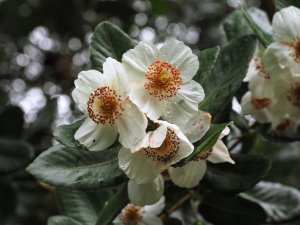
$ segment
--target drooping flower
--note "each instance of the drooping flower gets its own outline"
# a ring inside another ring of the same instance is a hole
[[[131,84],[130,98],[150,119],[155,120],[162,116],[165,119],[175,124],[179,123],[183,124],[198,111],[198,104],[204,99],[204,91],[200,84],[192,80],[198,69],[199,63],[197,56],[192,53],[191,49],[186,46],[180,41],[175,40],[168,42],[158,49],[157,47],[149,43],[141,42],[133,49],[130,50],[123,55],[122,62],[128,75]]]
[[[205,161],[207,160],[213,163],[219,163],[228,162],[234,164],[234,162],[231,158],[228,151],[226,146],[221,139],[230,132],[229,128],[225,128],[219,138],[219,139],[213,147],[212,149],[207,149],[199,153],[193,160],[189,162],[185,165],[181,167],[169,167],[168,169],[172,182],[178,186],[186,188],[191,188],[197,186],[204,175],[206,171],[207,166]]]
[[[72,93],[73,98],[80,108],[86,113],[87,117],[75,134],[75,139],[92,151],[102,150],[113,144],[117,137],[118,132],[119,134],[119,140],[122,145],[129,148],[136,144],[145,136],[146,132],[147,120],[145,116],[138,108],[138,107],[129,100],[128,95],[129,90],[127,76],[121,64],[112,58],[108,58],[103,65],[103,74],[95,70],[84,71],[80,73],[75,81],[75,88]]]
[[[161,197],[159,201],[156,203],[152,205],[147,205],[143,207],[131,203],[126,206],[126,207],[122,209],[121,213],[118,216],[113,222],[113,224],[118,225],[163,225],[163,224],[162,220],[157,216],[161,213],[165,206],[165,198]]]
[[[158,120],[154,122],[155,130],[147,133],[145,137],[136,148],[129,149],[123,148],[119,151],[119,166],[131,180],[139,184],[144,184],[150,182],[169,166],[190,155],[194,148],[193,146],[187,138],[176,125],[163,121]]]

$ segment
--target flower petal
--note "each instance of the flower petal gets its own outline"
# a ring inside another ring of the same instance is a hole
[[[148,91],[144,88],[143,84],[133,84],[131,87],[131,91],[129,95],[129,96],[133,103],[137,105],[140,109],[140,110],[146,114],[146,116],[153,120],[155,120],[162,116],[165,108],[165,103],[162,101],[160,101],[154,97],[150,96]]]
[[[103,83],[102,78],[103,78],[103,74],[102,74],[98,71],[94,70],[90,70],[88,71],[83,71],[79,73],[78,77],[75,81],[75,88],[72,92],[72,96],[75,102],[80,108],[82,111],[86,111],[86,107],[88,99],[91,93],[98,87]]]
[[[143,217],[141,221],[139,221],[137,225],[163,225],[163,223],[161,219],[159,217],[151,215],[147,215],[143,216]]]
[[[119,152],[118,159],[119,157],[119,166],[125,173],[128,177],[136,182],[136,183],[141,184],[147,183],[151,181],[159,175],[162,171],[166,169],[167,166],[161,163],[159,165],[158,162],[148,158],[145,154],[144,150],[143,149],[134,153],[131,153],[130,149],[121,148]]]
[[[194,54],[193,54],[191,49],[182,42],[177,40],[172,40],[174,41],[170,41],[165,44],[159,49],[160,53],[160,59],[168,62],[179,69],[181,75],[182,75],[184,83],[191,80],[198,70],[199,66],[199,64],[198,57]]]
[[[191,188],[197,186],[204,175],[206,170],[206,161],[204,160],[199,160],[197,161],[191,161],[184,166],[183,167],[179,167],[173,168],[175,167],[169,167],[168,169],[172,182],[176,185],[180,187],[187,188]]]
[[[113,144],[116,139],[117,135],[117,130],[115,126],[97,124],[88,118],[87,118],[76,132],[74,136],[75,139],[77,140],[91,151],[98,151],[103,150],[107,148]]]
[[[127,148],[130,148],[137,145],[145,136],[146,134],[147,120],[145,116],[139,109],[139,108],[128,99],[123,103],[124,109],[124,110],[121,116],[117,121],[117,125],[120,136],[119,135],[119,140],[122,145]]]
[[[164,181],[162,177],[163,176],[159,176],[150,182],[145,184],[138,184],[131,180],[129,180],[128,185],[128,195],[129,199],[133,204],[142,206],[147,205],[151,205],[155,203],[160,199],[163,194],[164,190]]]
[[[232,164],[236,164],[235,163],[231,158],[226,146],[223,142],[222,140],[218,140],[214,146],[213,145],[213,150],[211,154],[208,158],[209,161],[213,163],[217,163],[228,162]]]
[[[162,196],[159,201],[152,205],[148,205],[144,206],[143,211],[144,209],[145,215],[149,214],[150,215],[159,215],[163,210],[165,206],[165,198],[166,197]]]
[[[140,42],[136,47],[128,51],[124,54],[122,59],[122,63],[124,66],[126,73],[127,71],[129,81],[132,82],[139,82],[145,80],[145,78],[147,71],[148,67],[157,59],[158,55],[158,50],[153,44],[144,42]]]
[[[285,8],[274,14],[273,21],[272,20],[273,32],[273,38],[277,41],[288,40],[292,40],[300,36],[300,22],[299,24],[300,18],[300,9],[297,8],[293,6],[292,6]]]

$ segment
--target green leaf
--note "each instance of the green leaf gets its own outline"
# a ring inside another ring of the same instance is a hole
[[[111,57],[119,61],[121,61],[123,54],[130,49],[132,49],[136,44],[129,36],[116,26],[108,22],[101,22],[96,28],[92,37],[90,48],[90,56],[92,68],[97,70],[102,71],[102,65],[105,61],[107,57]]]
[[[17,170],[25,168],[27,166],[34,156],[34,151],[32,147],[27,143],[26,142],[15,139],[10,139],[0,138],[0,174],[5,174],[11,172],[17,171]]]
[[[222,109],[230,102],[235,93],[241,85],[248,68],[248,65],[253,56],[256,44],[256,40],[254,36],[244,36],[244,37],[234,40],[227,46],[221,50],[220,55],[218,58],[212,73],[201,85],[202,85],[206,94],[206,98],[199,104],[199,108],[203,110],[211,113],[214,117],[218,112],[222,114]]]
[[[1,123],[0,130],[0,135],[1,137],[14,138],[18,139],[22,137],[21,136],[23,131],[24,120],[23,115],[24,114],[21,108],[16,106],[9,106],[5,108],[5,109],[0,115],[0,125]]]
[[[98,216],[104,205],[109,198],[112,194],[112,190],[103,189],[99,189],[96,191],[83,192],[83,191],[68,189],[56,189],[55,192],[56,199],[58,203],[61,213],[64,215],[74,219],[86,225],[94,225],[98,219]]]
[[[210,76],[211,76],[212,71],[218,56],[220,51],[220,47],[218,46],[211,48],[200,51],[200,52],[198,55],[199,62],[200,64],[199,69],[193,79],[197,82],[201,84]]]
[[[232,159],[235,161],[235,164],[224,163],[214,164],[209,163],[206,173],[201,183],[210,189],[218,192],[234,194],[246,191],[252,187],[262,179],[270,169],[270,162],[267,160],[259,156],[249,155],[231,154]]]
[[[267,215],[267,223],[277,223],[285,221],[294,219],[300,216],[300,193],[297,189],[276,183],[262,181],[262,182],[258,183],[254,188],[247,192],[241,194],[242,197],[247,199],[261,206],[264,210]]]
[[[26,139],[30,140],[30,142],[40,142],[41,139],[47,134],[51,131],[51,125],[54,121],[55,115],[57,108],[57,99],[51,99],[53,100],[49,100],[45,107],[38,113],[37,118],[33,123],[31,123],[26,131]]]
[[[92,189],[114,185],[122,182],[127,179],[123,172],[119,169],[117,156],[120,146],[114,146],[103,151],[96,152],[86,151],[78,149],[70,148],[60,145],[52,147],[38,156],[33,163],[28,166],[27,170],[38,179],[55,186],[76,188],[81,189]]]
[[[298,141],[300,140],[299,129],[297,133],[295,133],[287,135],[277,133],[276,131],[271,128],[271,124],[257,124],[257,129],[260,134],[266,139],[275,142],[281,142],[285,143],[289,142]]]
[[[51,225],[85,225],[71,218],[64,216],[53,216],[48,219],[48,223],[46,224]]]
[[[195,147],[193,152],[187,157],[183,159],[174,165],[176,167],[185,165],[187,163],[192,160],[201,152],[212,148],[218,140],[221,133],[225,128],[231,124],[231,122],[227,123],[221,124],[212,124],[210,128],[206,133],[201,139],[201,140],[195,143],[194,144]]]
[[[300,4],[299,0],[275,0],[276,8],[278,10],[283,9],[281,8],[285,8],[292,5],[297,7],[300,8]]]
[[[247,10],[244,9],[235,11],[228,16],[226,18],[223,23],[223,26],[226,33],[227,39],[230,41],[234,39],[239,38],[245,35],[256,34],[258,38],[262,41],[264,45],[269,45],[272,41],[272,27],[267,15],[263,10],[252,7]]]
[[[17,205],[17,198],[16,193],[12,185],[7,180],[4,184],[4,179],[0,184],[0,224],[10,224],[9,222],[15,215],[15,209]]]
[[[106,225],[111,224],[111,223],[113,220],[128,203],[129,201],[127,191],[127,183],[123,183],[117,193],[109,200],[102,211],[100,212],[98,220],[96,224],[97,225]]]
[[[241,115],[234,110],[231,110],[230,116],[236,126],[243,131],[248,131],[250,128],[248,124],[248,121]]]
[[[264,223],[266,219],[266,215],[263,209],[258,205],[239,196],[235,196],[221,195],[220,193],[210,192],[205,194],[199,207],[199,211],[204,218],[210,222],[216,225],[260,225]]]
[[[54,138],[59,142],[64,145],[68,147],[75,148],[84,149],[82,150],[87,150],[87,148],[80,144],[80,142],[74,138],[74,136],[76,132],[81,125],[83,123],[84,119],[81,119],[72,124],[68,125],[62,125],[56,128],[53,133]]]

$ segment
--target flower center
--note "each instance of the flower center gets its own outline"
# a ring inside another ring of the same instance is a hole
[[[182,78],[178,69],[174,66],[167,62],[157,60],[148,67],[148,70],[146,75],[147,81],[144,85],[145,89],[149,90],[149,94],[159,99],[160,100],[165,100],[170,98],[176,95],[177,92],[182,84]]]
[[[283,41],[282,43],[289,46],[290,48],[291,50],[292,48],[292,53],[290,54],[294,59],[297,63],[300,63],[300,37],[297,37],[294,41],[291,42],[287,41]]]
[[[296,82],[292,84],[291,83],[291,87],[289,91],[288,90],[287,98],[291,103],[292,104],[297,107],[300,108],[300,82]]]
[[[202,160],[206,160],[212,153],[213,149],[212,148],[202,151],[197,155],[195,157],[193,160],[196,161]]]
[[[164,141],[160,147],[156,148],[151,148],[149,147],[144,149],[145,151],[146,156],[150,158],[154,161],[159,161],[166,162],[168,161],[178,153],[180,145],[180,140],[176,135],[174,131],[168,128],[165,140]]]
[[[87,111],[89,115],[89,117],[96,123],[107,124],[113,125],[116,119],[121,115],[124,110],[122,106],[122,101],[120,96],[116,94],[115,90],[111,89],[110,87],[104,86],[105,87],[100,87],[95,90],[95,91],[91,93],[87,103]]]
[[[268,106],[272,103],[272,100],[269,98],[258,98],[252,97],[251,100],[251,102],[255,109],[259,110],[260,109],[264,108]]]
[[[141,211],[141,207],[137,206],[136,206],[133,204],[129,204],[122,210],[120,218],[125,225],[135,225],[141,220],[143,216]]]
[[[270,79],[270,76],[266,71],[264,67],[264,66],[259,58],[255,58],[255,64],[256,70],[260,73],[258,74],[266,79]]]

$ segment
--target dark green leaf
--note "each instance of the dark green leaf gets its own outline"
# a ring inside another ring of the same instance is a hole
[[[270,162],[262,157],[251,155],[247,155],[231,154],[232,159],[235,161],[235,164],[224,163],[214,164],[208,164],[208,168],[202,182],[203,185],[212,190],[225,193],[233,193],[233,194],[241,192],[246,191],[252,187],[262,179],[270,169]]]
[[[244,36],[244,37],[234,40],[227,46],[221,50],[220,55],[218,58],[214,68],[212,74],[201,84],[205,90],[206,96],[205,100],[200,103],[199,108],[203,110],[211,113],[214,117],[218,113],[222,113],[222,110],[231,100],[236,91],[238,90],[241,85],[248,68],[248,65],[253,55],[255,48],[256,42],[255,37],[251,36]]]
[[[122,182],[127,179],[123,172],[119,169],[117,156],[120,146],[118,145],[107,149],[103,151],[96,152],[86,151],[78,149],[70,148],[59,145],[52,147],[38,156],[34,161],[26,170],[37,178],[45,182],[55,186],[68,187],[72,187],[82,189],[93,189],[117,184]]]
[[[54,192],[60,209],[62,214],[69,217],[81,222],[86,225],[95,225],[99,214],[103,207],[105,203],[110,197],[112,194],[111,190],[104,189],[100,189],[96,191],[91,192],[85,192],[77,190],[67,189],[58,189]]]
[[[297,7],[300,8],[300,1],[298,0],[275,0],[276,8],[279,10],[283,8],[285,8],[292,5]]]
[[[72,124],[68,125],[63,125],[56,128],[53,133],[54,138],[59,142],[67,147],[76,148],[87,150],[84,146],[79,143],[74,137],[75,134],[78,129],[81,125],[83,123],[84,119],[81,119]]]
[[[193,152],[187,157],[178,162],[175,166],[182,166],[184,165],[195,158],[200,152],[210,149],[214,146],[217,141],[218,140],[221,133],[225,128],[231,124],[231,121],[230,123],[218,124],[212,124],[210,128],[206,133],[201,140],[195,143],[194,144],[195,148]]]
[[[51,126],[55,117],[55,115],[57,107],[57,99],[51,99],[53,100],[49,100],[49,101],[43,109],[38,113],[37,118],[34,122],[30,124],[29,128],[26,131],[26,138],[31,141],[35,142],[39,142],[45,135],[51,131]]]
[[[275,142],[290,142],[300,140],[300,131],[298,128],[298,132],[293,134],[285,135],[277,133],[276,131],[272,129],[270,124],[259,124],[258,123],[257,128],[259,132],[265,139]]]
[[[13,139],[8,139],[0,138],[0,174],[4,174],[18,170],[26,167],[32,159],[34,155],[32,147],[27,143],[19,140]]]
[[[64,216],[53,216],[48,219],[48,223],[46,224],[51,225],[85,225],[71,218]]]
[[[21,136],[23,131],[23,126],[24,122],[23,113],[22,109],[16,106],[9,106],[5,108],[5,109],[0,115],[0,125],[1,123],[0,130],[0,136],[10,138],[14,138],[18,139],[22,137]]]
[[[242,197],[256,203],[262,207],[267,215],[267,222],[272,223],[276,222],[277,223],[285,221],[294,219],[300,216],[300,193],[297,189],[276,183],[268,182],[259,182],[254,188],[247,192],[241,194]]]
[[[164,220],[164,225],[182,225],[182,222],[178,219],[170,217]]]
[[[203,50],[198,54],[199,63],[200,63],[199,69],[193,79],[197,82],[201,84],[209,77],[210,77],[214,66],[220,51],[220,47],[218,46],[212,48]]]
[[[1,182],[0,185],[0,224],[8,224],[7,222],[14,216],[16,205],[17,200],[15,191],[12,185],[5,183],[7,184]]]
[[[128,203],[129,201],[127,191],[127,183],[123,183],[118,192],[109,200],[102,211],[100,212],[98,220],[96,224],[97,225],[106,225],[111,224],[111,223],[113,220]]]
[[[123,54],[127,51],[135,46],[135,42],[125,33],[120,29],[114,25],[108,22],[103,22],[98,25],[95,30],[92,39],[90,49],[90,56],[92,68],[97,70],[102,71],[102,65],[105,61],[107,57],[111,57],[119,61],[121,61]]]
[[[244,131],[246,131],[250,129],[248,123],[248,121],[241,115],[235,111],[233,110],[231,110],[231,118],[236,126],[240,129]]]
[[[205,194],[199,207],[199,211],[204,217],[207,220],[215,225],[260,225],[264,223],[266,219],[266,215],[263,209],[258,205],[239,196],[228,196],[213,192]]]

